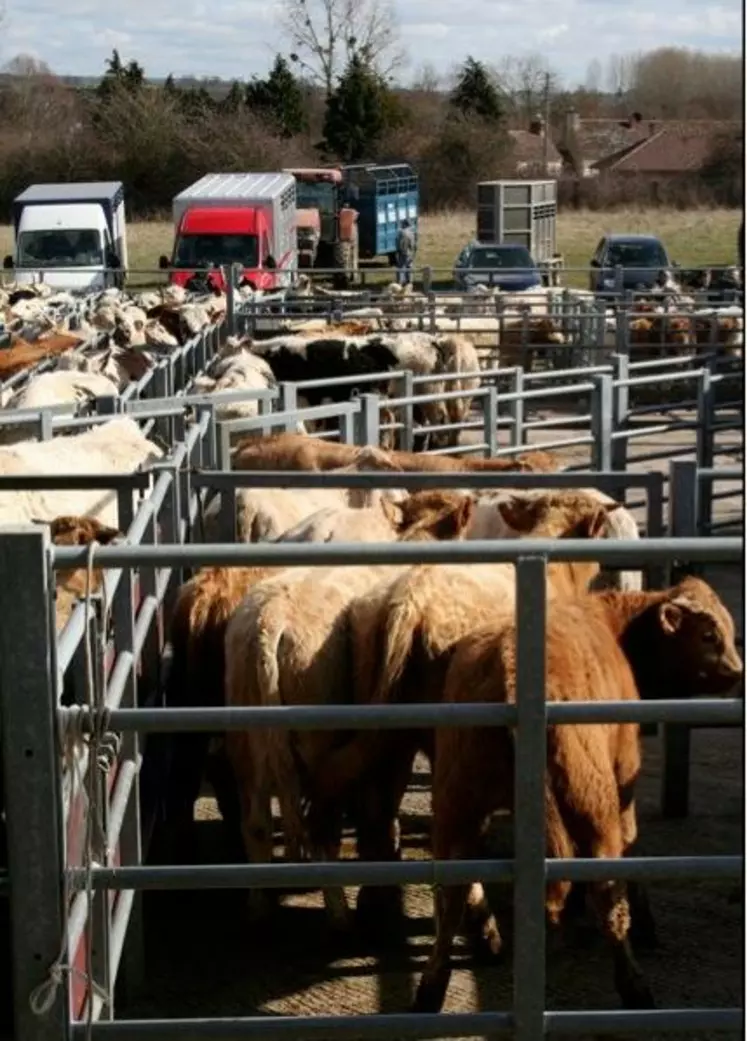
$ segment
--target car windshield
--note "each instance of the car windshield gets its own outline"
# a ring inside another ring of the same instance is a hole
[[[305,182],[297,179],[296,188],[296,204],[298,209],[314,208],[326,213],[334,213],[335,205],[335,185],[331,182]]]
[[[607,263],[613,266],[651,268],[661,268],[667,266],[667,259],[662,246],[657,242],[643,241],[645,242],[622,242],[610,244],[607,254]]]
[[[97,266],[104,266],[104,257],[100,231],[94,229],[57,229],[20,232],[18,240],[18,267],[23,268],[71,268]]]
[[[522,269],[526,268],[533,269],[534,265],[530,255],[527,250],[522,247],[483,247],[472,251],[470,266],[477,269]]]
[[[258,264],[258,241],[256,235],[226,234],[197,234],[180,236],[175,249],[174,268],[207,268],[213,265],[219,266],[237,263],[247,268],[256,268]]]

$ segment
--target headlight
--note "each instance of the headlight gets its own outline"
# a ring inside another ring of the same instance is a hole
[[[604,289],[612,290],[615,289],[616,283],[614,279],[605,279],[601,282]]]

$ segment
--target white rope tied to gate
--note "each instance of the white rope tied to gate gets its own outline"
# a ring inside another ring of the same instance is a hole
[[[109,1003],[109,994],[93,977],[93,932],[92,928],[94,844],[96,838],[107,859],[108,850],[99,797],[99,773],[107,774],[119,751],[121,736],[108,730],[110,714],[106,705],[96,699],[91,626],[95,542],[90,542],[87,555],[85,605],[85,623],[86,707],[73,706],[68,714],[65,732],[61,737],[61,753],[72,779],[69,789],[68,819],[77,786],[83,796],[86,828],[84,855],[87,930],[86,935],[85,972],[67,962],[70,897],[67,870],[63,870],[62,921],[62,939],[60,952],[48,971],[47,978],[30,992],[29,1003],[32,1012],[39,1016],[45,1015],[53,1006],[59,987],[73,975],[85,982],[87,1003],[86,1037],[90,1039],[93,1026],[93,1000],[95,995],[105,1004]],[[89,759],[86,779],[82,777],[78,751],[87,738]]]

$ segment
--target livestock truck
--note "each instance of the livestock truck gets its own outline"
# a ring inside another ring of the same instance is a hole
[[[271,290],[292,284],[297,266],[296,230],[296,181],[288,173],[212,173],[206,175],[173,198],[173,216],[175,235],[172,257],[160,256],[159,267],[170,270],[170,283],[186,286],[207,269],[204,278],[216,288],[226,291],[222,268],[239,264],[243,270],[239,282],[256,289]]]
[[[3,259],[4,269],[13,269],[17,283],[26,284],[43,281],[56,288],[85,292],[100,290],[111,286],[124,287],[128,263],[124,190],[121,182],[76,182],[72,183],[31,185],[14,199],[12,209],[14,252]]]
[[[419,209],[419,187],[417,173],[407,164],[382,165],[357,164],[331,168],[294,168],[287,171],[295,177],[297,184],[297,235],[300,268],[337,269],[339,283],[349,284],[359,269],[359,261],[385,257],[394,265],[397,232],[403,219],[408,218],[416,233]]]
[[[477,183],[477,239],[482,244],[512,244],[524,246],[537,264],[547,284],[557,284],[563,258],[556,251],[557,180],[497,180]]]

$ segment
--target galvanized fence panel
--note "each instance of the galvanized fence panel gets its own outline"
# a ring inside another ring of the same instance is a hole
[[[94,891],[205,886],[286,885],[296,880],[323,886],[343,883],[402,884],[419,881],[447,884],[465,880],[515,877],[516,913],[528,930],[514,951],[516,987],[514,1012],[499,1014],[501,1023],[529,1039],[540,1029],[579,1029],[591,1014],[598,1029],[641,1030],[654,1023],[649,1012],[546,1013],[542,981],[531,961],[544,934],[544,878],[729,877],[742,871],[743,857],[679,858],[545,862],[544,849],[535,832],[544,822],[543,724],[618,719],[742,719],[743,702],[727,699],[685,702],[544,704],[542,672],[530,663],[541,661],[544,642],[544,567],[547,560],[597,559],[612,564],[665,563],[684,558],[697,561],[740,560],[741,539],[651,539],[642,544],[535,540],[530,548],[517,542],[361,545],[127,546],[98,548],[95,563],[104,568],[238,564],[314,564],[514,561],[517,565],[520,674],[520,706],[342,706],[196,710],[120,707],[103,713],[95,708],[58,708],[60,733],[88,731],[94,760],[101,736],[109,732],[285,726],[314,728],[508,724],[518,726],[516,812],[533,824],[518,843],[514,861],[381,864],[356,863],[190,867],[92,866],[90,845],[84,869],[65,870],[59,821],[43,820],[47,849],[58,850],[57,856],[39,862],[46,869],[13,877],[14,939],[17,962],[15,1001],[30,1040],[51,1035],[51,1019],[28,1012],[28,988],[45,984],[56,941],[65,939],[64,909],[60,907],[59,880],[66,876],[72,889],[92,901]],[[49,548],[45,531],[0,534],[0,552],[13,553],[23,537],[38,559],[30,587],[14,605],[9,624],[0,631],[1,662],[15,659],[19,632],[26,631],[42,667],[26,673],[27,700],[53,724],[49,684],[54,674],[38,646],[54,649],[49,627],[45,635],[37,601],[48,604],[49,569],[86,565],[87,549]],[[90,1027],[90,1037],[119,1036],[243,1036],[248,1029],[262,1035],[318,1036],[318,1017],[222,1020],[98,1023]],[[361,1037],[371,1025],[373,1037],[403,1031],[410,1036],[455,1036],[456,1020],[450,1016],[324,1017],[324,1036]],[[37,771],[35,786],[18,785],[17,798],[7,804],[13,829],[46,806],[57,806],[58,770]],[[712,1028],[735,1023],[742,1010],[663,1010],[654,1015],[659,1028]],[[38,920],[51,923],[46,952],[28,941],[27,925],[15,913],[17,899],[20,907],[33,905]],[[6,774],[16,769],[20,780],[30,771],[25,742],[11,743],[3,727]],[[488,1027],[486,1014],[459,1015],[459,1037]],[[60,1022],[63,992],[50,988],[57,1005],[56,1037],[71,1036],[68,1025]],[[12,709],[5,681],[0,690],[4,715]],[[75,1024],[71,1035],[85,1037],[86,1024]]]

